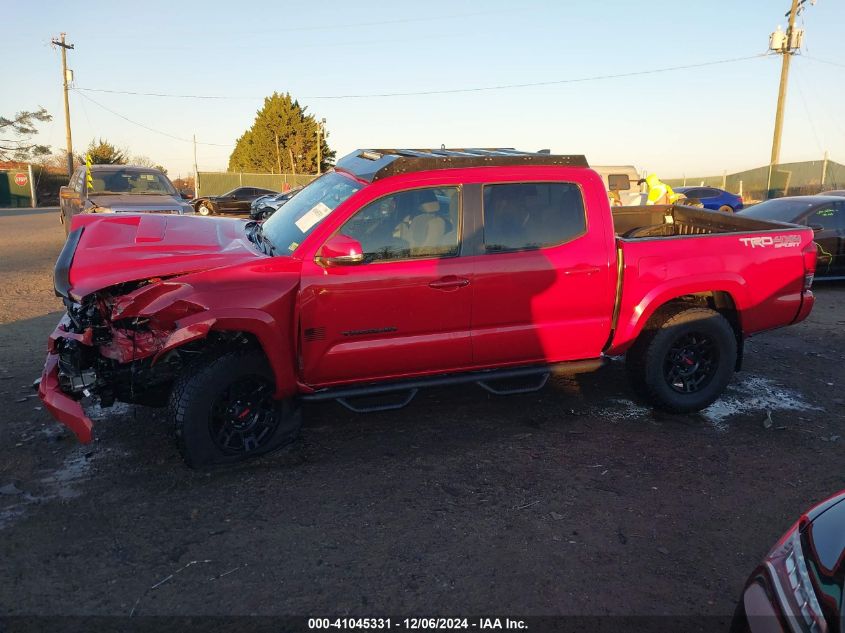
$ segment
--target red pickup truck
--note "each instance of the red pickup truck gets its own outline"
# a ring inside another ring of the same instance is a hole
[[[582,372],[597,368],[607,357],[625,354],[632,387],[655,406],[673,412],[697,411],[715,401],[740,365],[744,339],[751,334],[801,321],[810,313],[816,253],[812,229],[679,206],[622,207],[611,211],[603,182],[582,157],[502,150],[359,150],[341,159],[334,169],[306,187],[263,224],[232,219],[147,215],[77,216],[55,269],[55,286],[68,311],[52,334],[39,390],[46,407],[84,442],[92,441],[92,423],[81,406],[83,396],[96,396],[104,407],[117,400],[169,407],[179,450],[193,467],[231,462],[272,450],[291,440],[299,430],[301,401],[333,399],[356,411],[404,407],[421,387],[474,381],[496,394],[541,388],[551,371]]]

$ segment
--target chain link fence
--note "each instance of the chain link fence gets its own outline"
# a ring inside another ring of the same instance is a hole
[[[291,188],[308,184],[318,176],[311,174],[277,174],[226,172],[197,172],[196,177],[196,196],[215,196],[223,194],[239,187],[255,187],[277,191],[285,191]]]
[[[717,176],[689,177],[664,180],[672,187],[685,186],[706,186],[719,188],[742,195],[746,201],[758,201],[776,197],[813,194],[832,189],[845,189],[845,165],[825,158],[820,160],[779,164],[771,166],[765,166],[730,174],[725,173]]]

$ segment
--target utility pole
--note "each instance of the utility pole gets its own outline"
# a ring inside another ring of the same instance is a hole
[[[195,199],[199,197],[199,180],[198,176],[197,155],[197,151],[196,136],[197,135],[193,134],[193,147],[194,169],[194,197]]]
[[[799,47],[794,46],[796,38],[793,36],[795,19],[798,13],[799,5],[803,4],[803,0],[792,0],[791,8],[788,14],[789,20],[785,37],[781,39],[778,32],[772,35],[772,48],[779,44],[777,51],[782,57],[782,66],[777,105],[771,157],[770,164],[778,164],[780,156],[781,138],[783,118],[790,63],[793,51]]]
[[[278,133],[275,133],[276,152],[277,156],[277,165],[279,170],[280,176],[282,173],[282,165],[280,156],[280,152],[279,139]]]
[[[321,166],[322,156],[321,152],[322,140],[325,133],[325,129],[326,119],[322,118],[318,125],[317,134],[318,138],[317,147],[317,175],[319,176],[321,173]]]
[[[792,55],[800,49],[803,38],[803,29],[795,29],[795,19],[802,9],[807,0],[792,0],[790,11],[786,15],[788,19],[788,25],[785,34],[779,28],[770,35],[770,42],[769,49],[782,56],[782,66],[778,96],[768,179],[767,190],[771,189],[772,172],[774,165],[778,164],[780,160],[781,138],[790,63]]]
[[[59,40],[53,39],[52,44],[61,48],[61,54],[63,77],[63,91],[65,116],[66,138],[67,164],[68,176],[71,176],[73,172],[73,156],[69,103],[69,83],[68,78],[72,79],[72,71],[68,70],[67,66],[66,51],[69,49],[74,49],[74,45],[66,43],[66,34],[61,32]]]

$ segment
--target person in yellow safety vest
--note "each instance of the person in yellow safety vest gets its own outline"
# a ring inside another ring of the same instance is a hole
[[[648,186],[648,195],[646,205],[669,204],[673,204],[683,196],[676,194],[669,185],[664,183],[654,174],[650,174],[645,178],[645,182]]]

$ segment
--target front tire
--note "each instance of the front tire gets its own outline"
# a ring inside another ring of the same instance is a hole
[[[657,408],[674,413],[685,413],[698,411],[710,405],[720,396],[733,375],[737,356],[737,339],[731,326],[721,313],[705,308],[691,308],[661,312],[654,316],[626,356],[626,367],[630,381],[635,390]]]
[[[188,365],[176,381],[172,391],[169,407],[175,430],[177,448],[189,467],[198,468],[231,464],[274,451],[291,442],[297,437],[301,424],[301,412],[298,403],[292,400],[274,401],[275,383],[273,373],[264,355],[259,351],[232,351],[207,361]]]
[[[208,216],[212,214],[212,209],[204,202],[199,205],[197,209],[197,213],[202,216]]]

